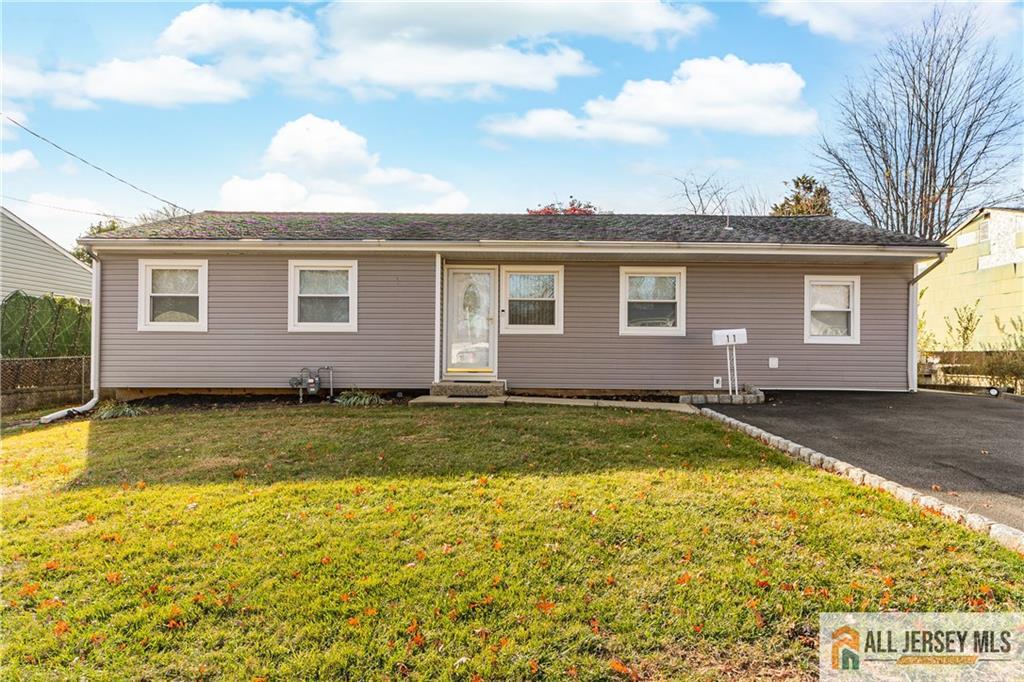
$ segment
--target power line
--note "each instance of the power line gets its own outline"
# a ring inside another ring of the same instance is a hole
[[[98,171],[103,173],[117,181],[153,198],[191,215],[192,212],[177,204],[141,188],[134,184],[89,161],[61,146],[55,142],[36,132],[28,128],[10,116],[5,114],[4,116],[7,120],[31,135],[63,152]]]
[[[114,214],[90,211],[32,201],[8,195],[0,195],[5,200],[15,201],[31,205],[43,207],[70,212],[109,218],[128,222],[128,218]]]

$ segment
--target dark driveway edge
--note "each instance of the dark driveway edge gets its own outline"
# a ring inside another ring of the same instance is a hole
[[[760,428],[705,407],[700,409],[702,414],[748,435],[793,458],[817,468],[845,477],[856,484],[885,492],[910,505],[916,505],[930,512],[941,515],[972,530],[986,535],[1001,545],[1024,556],[1024,531],[1005,524],[998,523],[980,514],[970,513],[959,507],[944,502],[932,496],[924,495],[913,489],[877,475],[843,461],[768,432]]]

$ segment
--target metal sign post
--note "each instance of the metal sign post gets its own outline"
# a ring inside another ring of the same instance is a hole
[[[747,344],[747,332],[745,328],[733,329],[713,330],[712,341],[714,346],[726,346],[728,387],[730,395],[738,395],[740,387],[736,359],[736,345]]]

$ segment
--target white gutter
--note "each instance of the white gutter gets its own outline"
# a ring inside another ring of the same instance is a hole
[[[559,253],[672,255],[793,255],[816,256],[880,256],[926,258],[949,251],[948,246],[821,245],[773,243],[750,244],[731,242],[648,242],[484,240],[459,242],[444,241],[336,240],[264,240],[252,239],[230,240],[204,239],[86,239],[79,241],[95,251],[120,252],[141,250],[235,252],[264,251],[345,251],[349,252],[390,251],[443,253],[462,252],[489,253]]]
[[[61,410],[39,418],[39,424],[46,424],[70,416],[76,416],[90,411],[98,404],[100,396],[100,368],[99,361],[100,339],[100,299],[101,263],[93,253],[92,282],[91,331],[90,383],[93,393],[91,399],[84,404],[77,407]]]

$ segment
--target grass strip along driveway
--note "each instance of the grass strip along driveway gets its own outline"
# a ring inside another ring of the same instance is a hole
[[[946,521],[803,465],[702,417],[626,410],[552,407],[354,408],[311,406],[158,411],[147,416],[107,421],[76,421],[10,432],[3,441],[3,664],[6,677],[261,678],[567,679],[809,676],[814,669],[817,617],[820,610],[1014,610],[1024,608],[1024,559]]]

